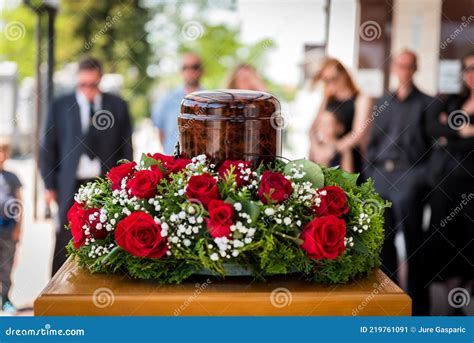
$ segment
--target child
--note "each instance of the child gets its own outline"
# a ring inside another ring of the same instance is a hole
[[[325,142],[328,145],[332,143],[335,145],[336,141],[345,134],[347,130],[342,119],[338,114],[337,110],[333,111],[327,110],[321,113],[320,117],[318,133],[318,139]],[[353,154],[352,150],[348,150],[341,152],[337,153],[333,158],[330,163],[331,166],[340,165],[341,169],[342,169],[348,172],[353,172],[354,170]]]
[[[8,295],[11,284],[11,274],[15,253],[16,244],[19,239],[21,227],[21,204],[20,193],[21,183],[16,175],[8,171],[4,170],[4,162],[8,159],[10,151],[10,144],[6,141],[0,141],[0,270],[1,310],[12,313],[16,312],[16,310],[9,300]]]

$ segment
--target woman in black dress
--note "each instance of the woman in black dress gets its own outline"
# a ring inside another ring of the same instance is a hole
[[[367,132],[370,127],[370,116],[372,103],[370,98],[360,93],[354,81],[346,68],[336,59],[332,58],[328,58],[323,61],[319,72],[316,79],[322,81],[324,85],[324,95],[322,103],[310,130],[310,159],[320,164],[333,166],[339,160],[338,156],[351,151],[353,156],[353,163],[354,169],[350,172],[362,172],[362,158],[365,153],[368,141],[368,136]],[[344,133],[335,143],[326,141],[320,132],[321,128],[320,115],[326,111],[337,113],[338,120],[344,122]]]
[[[474,278],[474,51],[465,56],[462,60],[463,88],[460,94],[451,96],[445,102],[441,114],[433,112],[427,120],[427,133],[437,141],[430,161],[431,171],[432,189],[430,194],[431,220],[427,243],[428,265],[427,285],[436,281],[444,281],[448,291],[457,287],[465,288],[467,293]]]

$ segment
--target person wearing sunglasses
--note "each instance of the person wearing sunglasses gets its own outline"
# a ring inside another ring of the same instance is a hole
[[[164,98],[160,99],[153,105],[151,117],[154,125],[158,130],[159,137],[163,150],[166,155],[172,155],[178,140],[178,115],[180,111],[181,101],[187,94],[200,90],[200,80],[203,74],[202,62],[199,56],[194,53],[187,53],[182,56],[181,73],[184,85],[177,88],[168,93]]]
[[[440,104],[441,109],[428,118],[427,125],[428,135],[434,139],[434,148],[430,160],[430,172],[431,188],[430,197],[431,215],[427,246],[429,264],[427,264],[427,278],[426,285],[435,283],[443,288],[447,299],[449,291],[457,287],[467,289],[472,288],[474,283],[474,102],[474,50],[461,57],[461,67],[462,87],[459,93],[450,96]],[[461,308],[457,309],[451,307],[441,308],[433,306],[434,315],[446,315],[461,314]]]
[[[104,176],[108,170],[116,165],[116,161],[123,159],[133,160],[131,137],[132,133],[132,127],[127,104],[121,97],[103,92],[98,88],[102,77],[102,66],[98,59],[91,57],[85,57],[80,60],[78,69],[76,90],[72,93],[61,97],[53,101],[44,126],[41,139],[39,164],[45,187],[45,201],[48,206],[55,201],[58,206],[58,212],[55,247],[52,270],[53,276],[66,260],[66,252],[65,248],[71,238],[71,231],[64,228],[67,223],[67,212],[74,202],[74,195],[80,186],[99,176]]]

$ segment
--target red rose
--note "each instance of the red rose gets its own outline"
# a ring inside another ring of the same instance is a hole
[[[92,237],[96,239],[104,239],[109,233],[104,227],[98,230],[96,225],[100,223],[100,209],[94,208],[84,209],[81,204],[75,202],[68,212],[67,217],[73,238],[73,243],[76,249],[78,249],[83,246],[87,238]],[[87,235],[84,228],[85,225],[89,228],[89,232]]]
[[[221,200],[211,200],[209,203],[209,219],[207,220],[207,224],[208,230],[211,236],[215,238],[226,236],[230,236],[231,232],[230,226],[233,224],[234,209],[232,205]]]
[[[278,172],[265,171],[262,175],[258,192],[259,199],[265,204],[272,203],[281,203],[288,199],[291,194],[292,190],[292,186],[290,181],[284,177],[284,175]]]
[[[186,189],[186,195],[188,199],[196,199],[202,203],[206,208],[211,200],[215,199],[219,199],[219,192],[217,186],[217,182],[214,177],[209,174],[205,173],[206,174],[192,176],[189,180]]]
[[[188,164],[192,162],[191,161],[190,159],[185,159],[179,158],[175,160],[174,160],[172,164],[168,164],[166,167],[167,170],[165,174],[166,177],[171,174],[174,173],[178,173],[185,169]]]
[[[150,198],[154,197],[157,193],[157,186],[163,177],[163,176],[158,166],[152,166],[150,170],[141,170],[136,172],[133,176],[127,183],[126,189],[134,196],[138,198]]]
[[[115,238],[118,245],[134,256],[150,258],[160,258],[164,256],[168,249],[166,239],[161,234],[161,226],[148,214],[144,212],[135,212],[118,222],[115,232]]]
[[[232,167],[234,167],[233,174],[235,175],[236,179],[237,186],[240,187],[248,183],[249,181],[249,177],[246,181],[242,178],[244,177],[243,172],[248,168],[250,168],[250,161],[235,160],[237,161],[227,160],[218,168],[218,173],[221,178],[226,178]]]
[[[69,210],[67,214],[67,217],[71,231],[73,239],[73,244],[76,249],[78,249],[85,244],[85,241],[87,237],[83,228],[82,228],[85,223],[83,217],[82,212],[82,208],[80,204],[76,202]]]
[[[162,166],[167,170],[164,174],[165,177],[173,173],[178,173],[182,171],[191,161],[190,159],[178,158],[176,159],[172,156],[165,155],[158,153],[156,153],[152,155],[148,153],[147,156],[152,158],[160,162]]]
[[[306,251],[307,255],[311,258],[319,260],[324,258],[329,259],[334,259],[343,253],[345,249],[344,241],[346,234],[345,221],[332,215],[329,216],[319,217],[314,219],[303,228],[300,238],[304,241],[300,248]]]
[[[137,164],[134,162],[131,162],[127,163],[121,164],[115,167],[111,168],[107,174],[107,178],[112,182],[112,190],[122,189],[121,188],[121,183],[123,178],[129,176],[134,173],[134,168]]]
[[[347,200],[345,192],[339,187],[335,186],[326,186],[326,187],[319,189],[319,192],[321,201],[318,206],[313,206],[313,209],[318,216],[322,216],[331,215],[340,216],[348,213],[349,209],[347,205]]]
[[[149,153],[148,152],[147,156],[152,158],[156,160],[161,162],[162,166],[166,168],[168,164],[172,164],[174,161],[174,157],[158,153],[151,154]]]

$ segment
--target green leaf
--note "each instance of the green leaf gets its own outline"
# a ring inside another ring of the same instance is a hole
[[[102,264],[105,264],[119,252],[119,251],[123,249],[119,246],[117,246],[113,248],[101,261]]]
[[[252,224],[258,223],[257,222],[262,206],[262,204],[259,205],[258,203],[250,200],[246,200],[241,202],[242,206],[242,211],[243,211],[249,215],[251,220],[252,220]]]
[[[302,245],[304,242],[301,238],[297,237],[295,237],[278,232],[276,232],[274,233],[286,239],[288,239],[292,241],[298,245]]]
[[[224,201],[225,202],[233,205],[236,201],[231,197],[227,197]]]
[[[162,165],[160,161],[156,160],[149,156],[148,156],[144,153],[142,153],[141,160],[141,161],[146,169],[153,165],[158,165],[159,169],[160,167],[161,172],[165,173],[166,172],[166,168]]]
[[[369,252],[366,246],[363,244],[361,239],[357,236],[352,236],[353,238],[354,246],[353,246],[350,248],[362,254],[367,255],[369,254]]]
[[[360,174],[358,173],[349,173],[345,171],[341,171],[342,182],[348,186],[348,187],[353,188],[351,187],[356,187],[357,183],[357,180]]]
[[[290,162],[285,166],[284,171],[286,175],[291,175],[290,168],[296,167],[305,173],[304,177],[299,180],[303,181],[303,182],[307,181],[311,182],[314,188],[320,188],[324,187],[324,175],[321,167],[317,164],[311,161],[304,159],[295,160]]]
[[[129,163],[131,162],[127,159],[120,159],[119,161],[118,159],[117,165]]]

